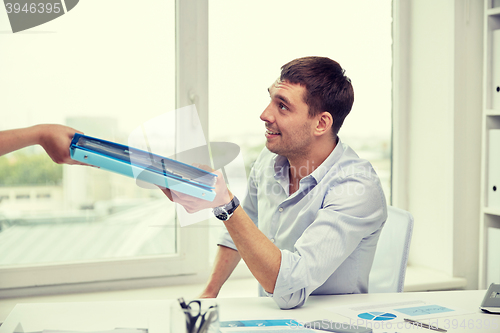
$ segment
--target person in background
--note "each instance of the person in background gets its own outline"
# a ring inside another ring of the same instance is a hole
[[[75,133],[83,133],[72,128],[66,126],[55,124],[41,124],[30,127],[0,131],[0,156],[1,156],[28,146],[36,145],[40,145],[54,162],[60,164],[84,164],[70,158],[69,147],[72,139]]]

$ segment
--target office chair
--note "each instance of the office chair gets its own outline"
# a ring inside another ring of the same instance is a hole
[[[382,230],[379,238],[372,267],[369,276],[369,280],[368,293],[378,293],[401,292],[403,291],[405,276],[412,233],[413,227],[413,216],[408,212],[388,205],[388,217]]]

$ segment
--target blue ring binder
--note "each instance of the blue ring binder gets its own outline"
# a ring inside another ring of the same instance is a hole
[[[202,199],[210,201],[214,199],[216,194],[214,190],[217,179],[217,175],[199,168],[162,156],[139,149],[108,141],[76,133],[74,136],[70,145],[70,154],[72,159],[110,171],[157,185]]]

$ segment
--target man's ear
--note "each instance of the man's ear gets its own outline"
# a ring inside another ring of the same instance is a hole
[[[332,115],[328,112],[324,112],[320,113],[317,117],[317,121],[314,133],[316,136],[320,136],[326,133],[330,133],[331,129],[333,125],[333,120]]]

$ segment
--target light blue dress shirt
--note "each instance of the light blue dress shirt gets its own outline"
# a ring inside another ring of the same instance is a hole
[[[301,179],[298,190],[289,196],[289,164],[287,158],[275,154],[264,148],[251,170],[248,185],[248,194],[241,206],[262,232],[281,250],[281,264],[273,294],[267,293],[259,286],[261,294],[272,297],[281,309],[287,309],[302,306],[309,295],[364,293],[368,292],[368,278],[381,229],[387,217],[387,206],[379,178],[368,161],[359,158],[353,150],[339,140],[335,148],[326,160],[310,174]],[[227,231],[221,237],[219,244],[237,250]]]

